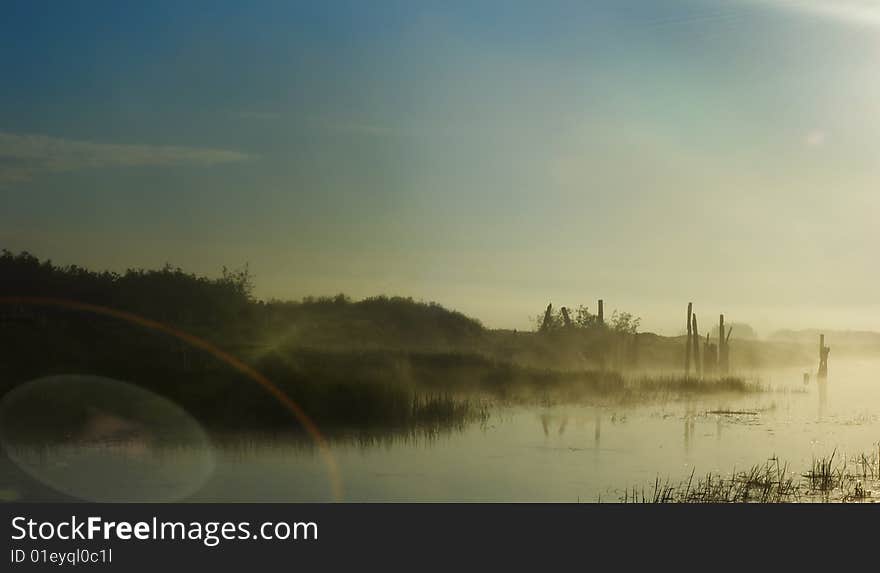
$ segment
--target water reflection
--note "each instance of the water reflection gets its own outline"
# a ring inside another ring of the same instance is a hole
[[[686,406],[685,414],[683,418],[684,428],[684,453],[689,455],[695,429],[695,407],[692,402],[688,402]]]
[[[64,495],[92,501],[173,501],[186,497],[198,489],[213,471],[213,449],[202,427],[180,407],[156,394],[122,381],[94,376],[64,375],[33,380],[6,394],[0,406],[0,438],[6,458],[23,472],[38,482]]]
[[[636,485],[650,488],[657,476],[686,480],[691,471],[725,473],[759,464],[776,454],[798,476],[817,458],[835,451],[852,455],[875,451],[880,423],[880,362],[835,362],[835,411],[830,410],[828,379],[804,388],[802,367],[773,373],[773,383],[794,389],[746,396],[715,395],[684,402],[673,401],[626,407],[570,404],[498,407],[490,412],[491,423],[471,424],[443,431],[341,432],[329,437],[346,484],[348,501],[573,501],[583,499],[617,500],[615,491]],[[331,497],[324,466],[308,438],[256,434],[249,436],[212,436],[217,469],[189,499],[200,501],[323,501]],[[172,450],[147,439],[151,426],[130,425],[131,418],[107,409],[99,410],[71,436],[86,450],[109,434],[123,442],[138,442],[147,459],[163,460],[172,467],[200,454],[199,447]],[[0,470],[0,498],[49,499],[43,492],[9,478]],[[30,459],[42,472],[59,472],[51,466],[60,459],[56,452]],[[137,460],[136,448],[125,455]],[[716,438],[699,440],[698,431],[704,436]],[[816,424],[817,405],[821,422]]]
[[[695,423],[694,419],[691,417],[684,417],[684,450],[686,454],[690,453],[691,443],[694,437]]]
[[[561,421],[559,426],[558,433],[559,436],[563,436],[565,432],[566,427],[568,423],[568,416],[564,416]]]
[[[826,417],[828,406],[828,381],[827,376],[817,376],[817,383],[818,405],[818,421],[822,421]]]
[[[569,420],[568,414],[554,415],[544,412],[540,416],[543,431],[545,438],[549,438],[552,426],[556,424],[556,429],[554,430],[559,437],[564,436]]]

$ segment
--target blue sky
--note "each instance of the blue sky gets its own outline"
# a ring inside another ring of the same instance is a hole
[[[878,199],[880,3],[854,0],[608,1],[593,2],[3,2],[0,59],[0,245],[62,262],[117,269],[170,263],[209,274],[250,262],[261,296],[287,298],[344,291],[357,297],[387,292],[434,300],[479,317],[491,326],[525,328],[546,302],[574,305],[605,297],[609,305],[640,313],[648,329],[674,333],[688,299],[709,316],[722,311],[763,331],[779,326],[871,327],[879,309],[875,297]]]

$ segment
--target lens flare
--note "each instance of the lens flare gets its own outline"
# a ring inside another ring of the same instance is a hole
[[[315,424],[300,406],[266,377],[240,359],[216,346],[212,343],[167,324],[129,312],[93,304],[56,298],[42,297],[13,296],[0,298],[0,304],[46,306],[88,312],[121,320],[172,336],[194,347],[204,351],[241,373],[258,384],[288,410],[305,429],[316,445],[327,469],[333,496],[338,502],[343,499],[343,488],[342,479],[328,443]]]

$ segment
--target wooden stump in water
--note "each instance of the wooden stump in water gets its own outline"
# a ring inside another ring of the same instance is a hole
[[[820,334],[819,356],[820,360],[817,374],[819,378],[827,378],[827,366],[828,356],[830,352],[830,347],[825,346],[825,338],[824,334]]]
[[[703,375],[703,370],[701,363],[699,349],[699,338],[697,316],[694,312],[692,316],[693,335],[692,333],[693,356],[695,371],[698,378],[702,379]]]
[[[729,342],[732,331],[732,326],[725,334],[724,319],[724,315],[720,313],[719,322],[719,333],[718,356],[718,363],[719,375],[723,377],[729,375]]]
[[[710,342],[710,334],[707,333],[704,345],[702,361],[703,367],[703,373],[705,377],[710,377],[714,376],[717,370],[717,364],[718,360],[717,353],[717,349],[716,345]]]
[[[687,311],[687,339],[686,344],[685,367],[685,377],[689,377],[691,357],[692,335],[692,303],[689,301]]]

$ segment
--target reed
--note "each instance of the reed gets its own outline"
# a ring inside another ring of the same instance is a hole
[[[756,465],[744,471],[735,471],[727,477],[718,473],[709,473],[695,480],[694,470],[686,481],[675,484],[666,479],[655,478],[653,488],[647,491],[635,487],[626,489],[618,500],[623,503],[641,502],[648,503],[791,503],[807,501],[835,502],[864,502],[872,499],[873,491],[880,487],[880,448],[877,453],[860,454],[852,458],[853,464],[835,450],[829,456],[813,459],[809,470],[799,475],[791,473],[788,465],[774,456],[764,463]]]

